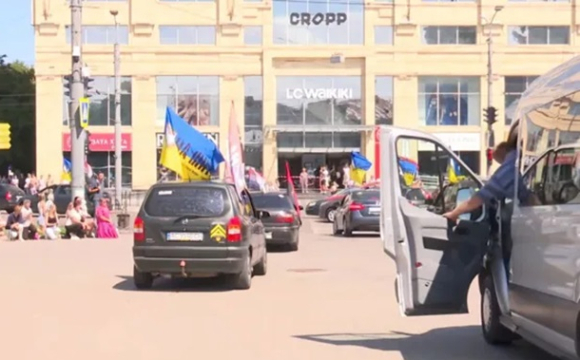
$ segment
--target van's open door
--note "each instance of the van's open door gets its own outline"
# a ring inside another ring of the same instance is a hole
[[[458,158],[434,137],[417,131],[387,127],[381,129],[381,199],[382,203],[381,226],[381,235],[386,253],[395,260],[397,270],[396,291],[401,312],[405,315],[450,314],[467,312],[467,294],[472,281],[480,271],[490,233],[487,217],[484,209],[480,218],[474,221],[461,221],[455,226],[440,214],[426,208],[415,206],[402,195],[402,184],[400,176],[396,141],[400,138],[414,138],[436,143],[467,170],[467,168]],[[468,170],[470,176],[480,181]]]

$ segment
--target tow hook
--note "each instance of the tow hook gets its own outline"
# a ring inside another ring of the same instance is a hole
[[[188,276],[185,268],[186,264],[186,263],[183,259],[180,263],[181,271],[182,276],[185,278],[189,277]]]

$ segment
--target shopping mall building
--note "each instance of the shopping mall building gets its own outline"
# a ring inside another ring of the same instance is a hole
[[[337,166],[349,158],[349,151],[360,151],[374,162],[377,157],[376,125],[392,124],[436,133],[478,173],[485,168],[483,110],[487,103],[487,35],[493,37],[493,105],[500,109],[495,139],[502,138],[519,96],[534,78],[579,52],[575,42],[580,28],[580,10],[572,2],[496,1],[346,0],[292,0],[258,1],[228,0],[120,0],[84,1],[82,62],[89,66],[95,90],[91,97],[90,111],[91,153],[88,159],[93,168],[114,174],[113,44],[115,37],[114,19],[109,10],[118,10],[119,36],[121,45],[123,152],[123,184],[137,189],[146,188],[159,178],[158,157],[163,135],[165,107],[175,106],[183,118],[217,143],[226,154],[228,125],[232,100],[239,125],[244,133],[245,163],[260,169],[269,180],[280,176],[287,160],[296,176],[302,167]],[[33,23],[36,29],[37,117],[37,170],[39,174],[60,174],[63,154],[67,157],[71,147],[68,123],[68,98],[64,95],[63,78],[71,69],[70,10],[66,1],[34,0]],[[486,25],[497,5],[504,6],[491,25]]]

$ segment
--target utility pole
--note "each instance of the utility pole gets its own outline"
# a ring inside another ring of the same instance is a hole
[[[489,27],[487,34],[487,103],[486,112],[493,108],[493,41],[492,26],[496,16],[503,8],[503,6],[495,6],[493,15],[490,21],[487,21],[484,16],[483,19]],[[486,154],[493,150],[495,142],[494,134],[492,126],[494,121],[490,121],[487,118],[486,140],[487,146],[487,150]],[[488,178],[491,174],[492,161],[487,155],[487,169],[486,174]]]
[[[115,98],[115,118],[114,122],[115,140],[115,191],[116,205],[120,206],[121,202],[122,182],[122,137],[121,114],[121,86],[120,63],[119,25],[117,20],[118,10],[111,10],[110,13],[114,17],[115,25],[114,63],[115,91],[114,100]]]
[[[84,95],[84,85],[82,79],[82,63],[81,59],[82,45],[82,0],[70,0],[71,16],[72,69],[70,80],[70,99],[71,97],[69,120],[71,138],[72,188],[72,195],[73,199],[77,196],[84,200],[85,198],[85,173],[84,169],[85,163],[85,157],[84,150],[86,134],[81,125],[80,120],[80,102]]]

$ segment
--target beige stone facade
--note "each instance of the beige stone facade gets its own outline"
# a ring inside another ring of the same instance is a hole
[[[163,131],[156,120],[156,75],[219,76],[219,125],[202,127],[200,131],[220,134],[220,146],[225,154],[230,104],[234,102],[240,129],[244,127],[244,76],[259,75],[263,80],[263,124],[265,128],[276,124],[276,76],[361,76],[363,125],[373,126],[375,122],[375,76],[393,76],[393,117],[395,125],[416,128],[434,132],[479,134],[483,145],[484,128],[478,125],[458,126],[424,126],[419,123],[418,87],[420,76],[471,76],[480,78],[480,108],[485,107],[487,96],[486,76],[487,53],[485,33],[491,30],[494,41],[494,68],[493,103],[499,110],[496,138],[503,137],[504,76],[535,76],[543,73],[578,53],[577,35],[580,28],[575,19],[580,19],[580,11],[573,3],[484,1],[478,2],[422,2],[418,0],[364,1],[364,43],[355,45],[281,45],[273,43],[273,1],[245,2],[241,0],[217,0],[213,2],[167,2],[152,0],[106,2],[84,1],[83,19],[84,25],[113,25],[110,9],[119,10],[118,21],[129,28],[128,45],[122,45],[122,74],[132,78],[132,125],[124,127],[124,132],[132,134],[132,188],[144,189],[157,180],[155,133]],[[69,131],[62,121],[64,116],[62,76],[70,73],[70,46],[66,41],[66,27],[70,22],[70,10],[64,1],[34,0],[33,22],[36,29],[37,117],[37,173],[42,174],[59,174],[62,167],[62,134]],[[204,25],[217,27],[215,46],[176,46],[160,45],[158,25]],[[509,45],[508,27],[515,26],[565,26],[570,28],[569,45]],[[477,26],[477,39],[474,45],[424,45],[421,39],[422,26]],[[113,76],[113,45],[83,45],[83,62],[90,65],[92,76]],[[276,131],[264,131],[263,172],[269,178],[274,178],[278,170],[277,161]],[[244,26],[262,26],[262,46],[244,46]],[[375,26],[391,26],[393,33],[393,45],[375,45]],[[372,130],[364,130],[361,150],[370,160],[374,160],[374,136]],[[505,7],[496,18],[497,26],[482,26],[481,15],[490,16],[498,4]],[[92,133],[112,133],[113,126],[91,126]],[[333,54],[342,54],[345,62],[333,64],[329,60]],[[481,168],[486,166],[481,152]]]

